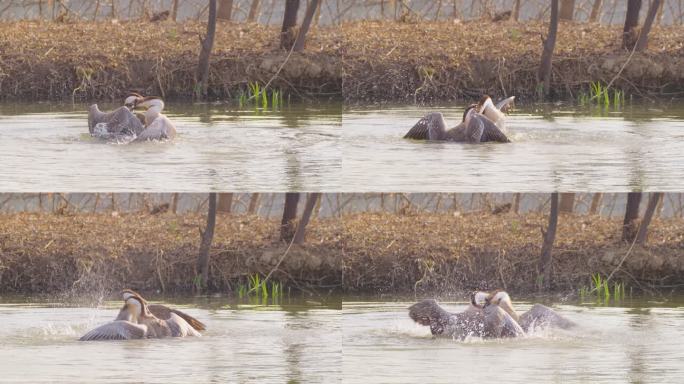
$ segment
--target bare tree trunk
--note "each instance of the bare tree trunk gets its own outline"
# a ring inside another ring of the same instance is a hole
[[[176,215],[178,206],[179,193],[174,193],[172,197],[171,212]]]
[[[296,38],[295,28],[297,23],[297,16],[299,5],[299,0],[286,0],[282,27],[281,30],[281,40],[280,42],[281,48],[288,50],[292,48]]]
[[[179,0],[173,0],[172,8],[171,13],[171,18],[175,23],[177,20],[177,11],[178,13]]]
[[[249,214],[254,214],[258,211],[257,210],[259,199],[259,193],[252,193],[250,197],[250,199],[247,212]]]
[[[219,193],[218,196],[218,203],[217,210],[218,212],[230,214],[232,211],[233,193]]]
[[[233,1],[234,0],[219,0],[217,16],[217,19],[230,21],[232,17]]]
[[[521,4],[521,0],[515,0],[515,1],[512,18],[516,21],[519,21],[519,17]]]
[[[253,22],[258,20],[258,16],[259,10],[260,0],[252,0],[249,11],[247,19],[247,22]]]
[[[574,18],[574,16],[575,0],[561,0],[560,6],[559,19],[562,20],[572,21]]]
[[[639,20],[639,15],[641,7],[641,0],[628,0],[627,9],[623,31],[623,47],[626,49],[631,50],[636,43],[637,37],[637,28]]]
[[[111,8],[111,18],[115,19],[117,18],[117,14],[115,4],[116,0],[111,0],[111,4],[110,2]]]
[[[285,202],[281,224],[281,231],[280,235],[280,239],[288,242],[292,240],[296,229],[296,224],[297,208],[300,196],[299,193],[286,193],[285,198]]]
[[[512,210],[515,214],[518,214],[519,213],[521,197],[521,193],[515,193],[514,197],[514,201],[513,205]]]
[[[641,192],[628,192],[625,215],[623,223],[622,240],[630,242],[634,241],[637,233],[637,224],[639,216],[639,210],[642,194]]]
[[[575,194],[576,193],[561,193],[560,196],[560,203],[559,212],[564,213],[570,213],[570,214],[574,212]]]
[[[549,217],[549,222],[546,231],[543,231],[543,242],[540,263],[540,271],[542,272],[540,288],[547,291],[551,286],[551,282],[552,252],[556,234],[558,220],[559,202],[559,197],[557,192],[551,194],[551,207]]]
[[[304,18],[300,27],[298,35],[294,45],[294,51],[303,51],[305,44],[306,35],[310,27],[314,14],[316,10],[320,4],[320,0],[311,0],[306,10]]]
[[[589,22],[599,22],[600,24],[600,19],[603,0],[594,0],[594,2],[592,6],[591,13],[589,18]]]
[[[636,45],[636,51],[643,51],[647,48],[648,44],[648,36],[652,27],[654,21],[662,0],[652,0],[645,20],[638,39]]]
[[[639,230],[637,234],[636,241],[637,243],[642,244],[646,243],[647,240],[648,228],[653,217],[657,207],[663,196],[663,192],[657,192],[651,194],[644,216],[639,227]]]
[[[661,25],[662,20],[663,12],[665,1],[660,1],[660,5],[657,12],[656,19],[656,25]]]
[[[211,52],[213,48],[216,26],[216,10],[217,0],[210,0],[209,5],[209,11],[207,29],[207,33],[203,40],[201,38],[201,52],[200,52],[196,78],[198,82],[195,88],[195,95],[197,99],[201,99],[206,98],[208,91],[209,68]]]
[[[595,193],[593,194],[589,213],[590,215],[594,215],[598,213],[599,211],[600,206],[602,198],[602,193]]]
[[[207,216],[207,224],[204,231],[200,230],[201,236],[201,240],[197,265],[197,270],[199,271],[201,280],[200,280],[199,284],[202,289],[207,287],[209,278],[208,273],[210,254],[209,254],[214,234],[216,219],[217,193],[209,193],[209,204]]]
[[[538,76],[538,83],[542,85],[544,97],[550,96],[551,80],[552,60],[558,28],[558,0],[552,0],[551,11],[551,16],[548,35],[543,44],[543,51]]]
[[[294,238],[294,244],[303,244],[305,240],[306,228],[310,220],[312,213],[317,202],[320,199],[321,193],[310,193],[307,199],[305,207],[300,220],[297,226],[297,229]]]

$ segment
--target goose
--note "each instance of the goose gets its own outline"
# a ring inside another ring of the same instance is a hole
[[[201,322],[195,318],[181,311],[159,304],[150,304],[138,293],[130,289],[124,289],[122,292],[124,302],[130,298],[136,298],[144,303],[150,312],[156,317],[163,320],[167,320],[171,318],[171,314],[178,315],[197,331],[201,331],[206,330],[206,326]]]
[[[475,336],[485,338],[500,338],[521,336],[525,333],[515,320],[505,311],[495,304],[478,305],[473,295],[471,303],[465,311],[458,313],[451,313],[442,308],[435,299],[426,299],[409,307],[409,316],[420,325],[429,326],[432,334],[437,337],[447,337],[462,340],[469,336]]]
[[[144,128],[143,123],[138,116],[133,114],[133,110],[136,106],[137,102],[142,101],[143,97],[136,93],[131,93],[124,101],[124,106],[118,108],[111,112],[107,113],[100,111],[98,105],[94,104],[89,107],[88,114],[88,125],[89,131],[92,136],[106,139],[113,138],[120,136],[132,136],[140,134]]]
[[[200,336],[202,335],[185,320],[174,311],[170,311],[169,315],[167,319],[161,319],[155,316],[149,309],[146,301],[140,296],[136,294],[131,294],[125,299],[123,307],[115,320],[100,326],[88,332],[78,340],[82,341],[105,340],[121,340],[172,337]]]
[[[145,128],[142,132],[138,133],[135,141],[145,141],[152,140],[173,139],[176,135],[176,130],[174,125],[162,112],[165,104],[159,97],[153,96],[149,96],[143,98],[136,103],[136,107],[142,107],[147,109],[144,114],[145,120]]]
[[[558,328],[567,329],[576,326],[574,322],[560,315],[552,309],[541,304],[534,304],[532,308],[519,316],[513,307],[512,302],[508,293],[501,290],[496,290],[489,293],[480,292],[478,298],[481,303],[483,299],[484,302],[496,305],[501,308],[511,316],[527,333],[536,328],[554,327]]]
[[[477,104],[470,104],[463,113],[462,122],[455,127],[448,129],[442,113],[434,112],[429,113],[417,122],[404,137],[408,139],[473,143],[492,142],[499,142],[506,143],[510,142],[505,133],[505,112],[512,106],[515,96],[504,99],[495,105],[492,101],[490,96],[484,95]]]

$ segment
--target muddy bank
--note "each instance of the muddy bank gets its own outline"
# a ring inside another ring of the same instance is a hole
[[[359,21],[332,27],[315,28],[309,33],[306,52],[293,54],[286,63],[287,52],[278,47],[279,28],[254,24],[218,23],[211,68],[209,92],[212,99],[235,100],[250,82],[266,83],[274,77],[272,86],[292,98],[341,99],[351,102],[405,101],[429,102],[478,97],[482,92],[500,96],[513,94],[530,99],[536,92],[536,76],[541,53],[540,35],[546,33],[547,25],[534,22],[523,23],[478,21],[460,22],[449,21],[429,22]],[[206,28],[200,23],[100,22],[60,23],[25,22],[0,23],[0,100],[118,100],[131,89],[168,98],[187,99],[192,97],[199,49],[199,37]],[[619,73],[613,86],[625,90],[628,96],[684,96],[684,26],[657,27],[651,33],[649,50],[632,56],[620,47],[621,28],[584,24],[562,23],[559,28],[552,82],[556,98],[573,99],[593,81],[609,82]]]
[[[542,48],[540,36],[547,34],[548,25],[535,22],[518,23],[511,21],[497,23],[480,21],[460,22],[422,22],[418,23],[372,22],[349,23],[341,30],[344,43],[344,96],[347,101],[442,101],[462,98],[473,99],[484,93],[500,96],[515,95],[530,99],[536,94],[537,74]],[[648,51],[634,55],[618,77],[620,70],[630,54],[620,47],[622,27],[590,24],[560,23],[553,65],[552,87],[556,98],[576,99],[578,91],[587,90],[591,81],[607,83],[617,76],[614,86],[625,90],[628,95],[684,96],[684,27],[679,26],[655,28],[651,33]]]
[[[291,287],[340,291],[350,293],[411,293],[415,290],[427,293],[469,290],[479,286],[501,287],[517,293],[535,292],[541,241],[541,226],[546,224],[547,217],[537,214],[518,215],[409,213],[403,214],[367,213],[348,215],[338,219],[318,219],[309,224],[306,246],[292,248],[273,276]],[[192,292],[199,241],[199,227],[205,223],[201,215],[102,214],[69,215],[49,214],[8,214],[0,217],[0,293],[54,293],[68,291],[109,291],[131,286],[144,291]],[[580,286],[588,285],[592,273],[610,274],[630,248],[620,238],[621,220],[591,216],[564,216],[560,218],[553,263],[554,290],[560,292],[576,291]],[[265,276],[278,262],[287,247],[277,239],[279,221],[249,216],[219,216],[210,265],[210,286],[213,291],[229,292],[255,272]],[[651,224],[648,246],[634,248],[614,276],[636,290],[669,289],[684,282],[684,219],[658,219]]]
[[[374,214],[353,215],[345,219],[342,240],[344,251],[343,287],[349,293],[414,293],[457,292],[468,291],[479,287],[500,288],[523,294],[537,291],[538,265],[542,242],[541,228],[547,224],[547,216],[537,214],[513,215],[467,214],[463,215],[422,213],[402,215]],[[579,287],[589,285],[591,273],[600,273],[605,276],[615,269],[630,247],[621,241],[621,220],[587,216],[561,215],[553,257],[553,290],[561,292],[576,292]],[[648,246],[635,247],[616,273],[615,278],[636,290],[665,289],[684,282],[684,219],[655,220],[650,228]]]
[[[199,228],[205,224],[206,218],[198,215],[98,214],[58,215],[48,214],[15,214],[0,216],[0,293],[54,293],[68,291],[110,291],[128,287],[135,287],[143,291],[192,292],[199,246]],[[215,291],[234,291],[238,283],[246,284],[249,275],[258,273],[264,276],[274,268],[287,248],[277,239],[279,224],[276,220],[266,220],[253,216],[234,217],[219,215],[211,254],[210,275],[210,288]],[[339,227],[329,220],[315,220],[310,223],[306,246],[292,248],[273,276],[274,280],[283,282],[293,289],[300,287],[308,289],[332,289],[340,285]]]
[[[205,33],[206,25],[192,22],[181,23],[119,22],[104,21],[72,23],[28,22],[0,23],[0,98],[7,100],[74,100],[90,100],[119,99],[129,90],[136,90],[169,98],[184,99],[192,97],[199,50],[199,36]],[[213,98],[234,99],[254,81],[265,85],[278,71],[288,53],[278,47],[279,32],[277,28],[253,24],[237,24],[220,22],[217,26],[214,51],[211,62],[209,94]],[[315,28],[311,31],[305,52],[292,54],[272,83],[272,88],[282,90],[288,98],[315,97],[325,99],[341,97],[341,67],[338,59],[339,43],[336,30],[329,28]]]

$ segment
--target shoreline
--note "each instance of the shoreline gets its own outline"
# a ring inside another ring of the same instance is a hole
[[[306,244],[292,248],[272,278],[294,289],[356,295],[447,294],[472,290],[502,288],[516,295],[536,294],[536,277],[541,244],[540,226],[546,225],[547,216],[534,213],[521,215],[480,213],[409,213],[404,214],[362,213],[345,215],[339,218],[314,219],[308,227]],[[201,215],[96,213],[80,214],[3,214],[0,227],[0,292],[7,294],[25,294],[99,291],[106,292],[128,287],[143,291],[157,291],[170,294],[192,292],[199,241],[198,229],[207,219]],[[211,255],[209,292],[233,293],[254,274],[264,276],[272,270],[288,246],[278,240],[279,221],[248,215],[219,215]],[[620,240],[621,220],[584,215],[561,215],[553,256],[553,293],[577,293],[579,288],[590,284],[592,274],[599,273],[606,276],[616,268],[630,246]],[[677,282],[684,280],[684,266],[680,256],[684,248],[683,219],[655,219],[650,228],[649,243],[633,250],[615,276],[615,281],[623,282],[636,292],[677,290]]]
[[[536,92],[536,73],[541,52],[540,34],[546,34],[546,23],[490,22],[480,20],[463,22],[446,21],[413,23],[388,21],[361,21],[345,23],[337,27],[312,28],[305,52],[293,54],[276,76],[288,53],[278,47],[276,27],[253,24],[218,23],[216,45],[211,60],[209,100],[237,101],[241,92],[247,92],[250,81],[265,84],[273,77],[272,88],[293,99],[316,100],[342,100],[347,103],[410,102],[418,103],[441,102],[477,98],[484,92],[495,96],[516,95],[522,100],[534,100]],[[65,23],[22,21],[0,23],[0,100],[7,101],[78,101],[117,100],[130,90],[159,95],[170,100],[191,100],[199,45],[197,39],[204,27],[201,23],[97,22]],[[684,26],[655,27],[651,33],[649,49],[630,58],[629,53],[619,46],[621,27],[561,23],[553,65],[554,98],[577,101],[579,92],[588,92],[591,82],[609,83],[614,78],[613,87],[624,91],[627,98],[684,98]],[[85,44],[82,38],[85,34],[91,37]]]

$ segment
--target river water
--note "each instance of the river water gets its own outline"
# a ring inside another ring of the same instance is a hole
[[[438,142],[423,142],[402,139],[403,135],[428,111],[442,111],[448,126],[459,124],[463,111],[462,106],[431,107],[413,106],[351,107],[345,110],[343,120],[343,174],[341,179],[346,191],[496,192],[601,191],[605,192],[642,190],[661,191],[680,191],[684,189],[684,114],[684,104],[664,106],[634,104],[612,112],[599,108],[567,107],[551,105],[541,107],[521,106],[509,116],[506,125],[513,143],[474,145]]]
[[[684,358],[684,299],[674,302],[652,301],[634,301],[617,307],[592,304],[554,305],[555,310],[578,324],[575,330],[546,330],[519,339],[458,341],[432,338],[428,328],[416,324],[409,318],[407,308],[413,301],[388,302],[350,301],[343,303],[343,372],[346,383],[380,382],[385,383],[496,383],[681,383],[684,376],[684,367],[681,362]],[[442,303],[449,311],[458,312],[466,308],[465,303]],[[530,308],[531,302],[516,302],[516,309],[520,312]]]
[[[114,319],[121,302],[106,302],[100,307],[65,307],[60,304],[40,302],[0,304],[0,382],[38,383],[42,382],[74,383],[119,382],[123,383],[140,382],[159,383],[182,382],[266,382],[271,383],[338,382],[341,372],[341,320],[340,302],[325,304],[309,301],[302,301],[276,306],[227,304],[225,300],[213,298],[192,302],[170,299],[164,302],[193,315],[208,326],[202,337],[98,342],[81,342],[77,339],[90,329]]]
[[[286,106],[276,112],[252,109],[232,110],[221,104],[195,104],[169,103],[164,113],[176,124],[178,136],[171,142],[152,142],[123,145],[106,143],[93,139],[88,135],[86,105],[24,104],[0,104],[0,176],[2,190],[8,192],[57,191],[153,191],[207,192],[211,190],[256,192],[261,191],[332,190],[338,187],[341,162],[339,144],[341,109],[340,104]],[[104,111],[112,110],[119,105],[105,104],[99,107]]]

